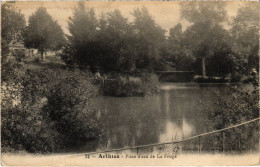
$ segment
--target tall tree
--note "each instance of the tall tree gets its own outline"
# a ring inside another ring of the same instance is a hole
[[[252,68],[259,70],[259,16],[260,12],[259,11],[259,3],[255,2],[248,2],[238,10],[237,15],[234,19],[232,23],[231,33],[232,35],[233,43],[234,60],[236,63],[236,69],[234,69],[237,73],[244,74],[248,74]]]
[[[39,50],[41,54],[42,61],[44,61],[46,51],[50,50],[52,51],[59,50],[62,46],[65,40],[63,31],[62,30],[60,26],[57,22],[53,20],[50,14],[48,14],[46,8],[41,7],[36,10],[36,12],[29,17],[29,24],[26,28],[24,35],[25,42],[25,46],[29,48],[35,48]]]
[[[206,59],[214,55],[214,49],[217,45],[218,41],[222,39],[224,33],[222,33],[224,31],[220,24],[224,22],[226,19],[225,3],[221,2],[183,2],[181,5],[181,16],[192,24],[185,33],[185,37],[188,45],[192,51],[195,56],[202,61],[202,76],[206,78]],[[221,34],[216,34],[216,32],[220,33]]]
[[[100,62],[102,67],[106,71],[127,71],[133,69],[135,65],[135,58],[134,51],[135,49],[134,44],[135,44],[133,31],[127,19],[128,18],[123,17],[119,10],[115,10],[106,14],[105,22],[103,18],[100,19],[100,27],[98,39],[103,48],[99,49],[103,52],[100,54],[102,54]]]
[[[132,14],[134,17],[134,21],[133,26],[135,33],[136,31],[137,45],[137,52],[138,56],[137,67],[140,68],[145,68],[151,70],[155,69],[154,68],[155,62],[161,58],[161,54],[160,53],[162,45],[165,41],[165,33],[166,31],[156,24],[155,20],[153,19],[146,7],[141,7],[143,8],[138,8],[133,11]]]
[[[8,57],[10,52],[9,47],[10,42],[13,40],[20,41],[22,44],[23,40],[22,35],[21,35],[24,30],[25,26],[25,19],[24,15],[19,12],[14,6],[15,2],[4,2],[6,3],[2,3],[1,10],[1,63],[2,81],[6,77],[10,77],[14,74],[10,74],[12,73],[14,68],[13,69],[12,63],[13,65],[15,64],[10,62],[7,58]]]
[[[68,28],[70,33],[71,34],[67,36],[68,39],[67,44],[63,51],[62,56],[63,60],[68,64],[72,64],[77,65],[81,67],[85,67],[89,66],[92,67],[96,66],[95,61],[96,63],[96,59],[95,52],[99,50],[96,40],[97,30],[98,26],[98,22],[95,15],[95,11],[92,9],[87,8],[84,3],[85,2],[79,2],[77,6],[77,7],[74,8],[73,15],[68,22]]]

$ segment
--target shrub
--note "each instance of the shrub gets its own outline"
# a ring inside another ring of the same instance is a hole
[[[159,91],[159,83],[158,76],[155,74],[149,73],[145,73],[147,74],[142,74],[141,76],[142,86],[141,84],[141,89],[145,94],[146,95],[150,95],[154,93],[158,93]]]
[[[120,75],[119,77],[114,80],[106,82],[103,89],[104,95],[115,96],[143,96],[150,95],[154,93],[158,93],[159,91],[159,83],[157,75],[148,73],[143,73],[137,76],[124,75]]]
[[[61,83],[54,86],[50,91],[49,95],[47,96],[48,102],[44,109],[49,117],[53,121],[58,132],[67,137],[69,143],[74,141],[78,139],[83,140],[98,139],[101,131],[100,125],[97,119],[96,111],[90,99],[97,95],[97,89],[89,82],[79,77],[72,77],[64,79]]]
[[[59,134],[55,130],[52,124],[49,123],[45,117],[44,117],[40,107],[36,106],[27,108],[21,107],[17,107],[7,111],[2,111],[2,151],[10,151],[25,150],[29,152],[39,152],[44,153],[59,149],[59,145],[61,138]]]
[[[95,107],[90,101],[97,95],[98,89],[89,82],[84,80],[84,77],[89,74],[85,72],[64,70],[57,70],[41,69],[39,70],[28,70],[22,77],[22,85],[19,90],[15,89],[14,93],[21,92],[21,103],[16,106],[8,105],[13,99],[8,96],[4,99],[2,99],[6,105],[2,105],[2,151],[23,150],[30,152],[43,152],[58,151],[66,146],[66,144],[74,142],[78,139],[83,140],[97,139],[99,137],[101,130],[101,126],[97,120]]]
[[[9,60],[3,63],[2,61],[1,66],[1,83],[6,82],[16,82],[19,78],[19,76],[17,74],[20,69],[21,65],[14,59],[9,59]]]
[[[1,66],[1,83],[2,81],[7,82],[15,82],[19,76],[18,77],[17,72],[19,72],[22,65],[20,64],[22,64],[25,57],[25,51],[23,50],[15,50],[11,52],[9,50],[8,53],[2,53]]]
[[[24,91],[21,93],[24,95],[22,95],[24,102],[29,101],[35,102],[36,101],[40,98],[46,97],[49,95],[50,91],[53,87],[54,86],[61,83],[67,78],[74,78],[76,83],[76,80],[83,80],[86,78],[92,77],[89,72],[86,72],[77,70],[73,71],[61,69],[54,69],[56,70],[48,69],[38,69],[34,70],[27,70],[25,74],[22,78],[22,84],[24,87]],[[97,92],[97,88],[92,86],[93,90],[93,91]]]
[[[240,87],[232,87],[226,90],[229,96],[222,96],[218,98],[213,107],[206,109],[210,110],[209,115],[210,124],[212,125],[214,129],[221,129],[247,121],[254,119],[259,117],[259,108],[258,104],[259,100],[259,91],[256,86],[254,91],[250,92],[244,90]],[[229,130],[224,133],[226,139],[225,142],[225,151],[241,151],[256,150],[258,146],[259,140],[259,126],[258,122],[249,124]],[[222,133],[219,133],[214,140],[209,140],[212,142],[206,144],[205,147],[214,149],[217,148],[222,148],[222,142],[223,138]]]
[[[53,129],[52,125],[47,123],[48,119],[43,115],[42,109],[42,102],[38,100],[35,102],[29,101],[25,101],[22,97],[21,92],[27,91],[21,85],[17,84],[4,83],[2,86],[2,110],[1,114],[2,127],[1,125],[2,136],[1,140],[2,144],[2,151],[22,150],[26,150],[32,152],[47,152],[53,149],[53,141],[49,141],[54,137],[58,139],[57,134]],[[21,98],[23,99],[23,103],[21,103]]]
[[[36,103],[31,103],[31,101],[24,101],[23,94],[26,90],[21,83],[21,76],[16,73],[17,78],[12,79],[2,83],[1,88],[2,101],[1,106],[1,122],[2,120],[1,129],[1,141],[2,151],[10,151],[24,149],[34,153],[37,149],[39,153],[40,152],[45,152],[49,149],[51,144],[46,143],[42,145],[38,143],[44,140],[40,137],[47,131],[52,132],[52,128],[47,129],[46,124],[41,116],[41,105]],[[55,136],[53,133],[49,136]]]
[[[22,62],[24,60],[25,56],[26,55],[25,50],[18,50],[20,49],[13,51],[12,55],[13,55],[18,62]]]

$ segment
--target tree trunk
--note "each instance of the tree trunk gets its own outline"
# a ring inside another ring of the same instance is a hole
[[[205,61],[205,57],[202,57],[202,77],[205,78],[206,78],[206,72]]]
[[[41,51],[41,61],[44,62],[45,60],[45,56],[44,51]]]

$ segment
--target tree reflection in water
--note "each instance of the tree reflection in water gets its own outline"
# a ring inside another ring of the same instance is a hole
[[[217,93],[221,93],[223,88],[218,86],[202,87],[198,85],[191,85],[171,84],[168,89],[164,89],[157,95],[145,97],[119,97],[121,98],[104,96],[98,100],[99,107],[101,108],[100,118],[105,126],[106,140],[100,145],[101,149],[111,149],[148,144],[181,140],[211,130],[208,128],[207,111],[205,111],[202,102],[206,102],[210,103],[214,102]]]

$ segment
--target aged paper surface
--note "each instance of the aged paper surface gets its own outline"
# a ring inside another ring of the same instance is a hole
[[[259,9],[259,2],[228,1],[223,2],[143,1],[16,1],[9,6],[3,6],[9,2],[1,2],[1,41],[1,71],[1,114],[2,130],[1,165],[6,166],[209,166],[256,166],[260,165],[259,145],[258,78],[259,70]],[[24,51],[24,57],[17,60],[16,56],[21,55]],[[158,90],[152,90],[158,84]],[[120,84],[114,83],[120,80]]]

